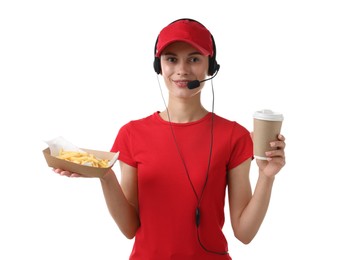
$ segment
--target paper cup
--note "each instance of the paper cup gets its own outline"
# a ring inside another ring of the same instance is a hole
[[[265,152],[277,149],[270,147],[270,142],[277,140],[280,133],[283,120],[283,115],[279,113],[274,112],[268,109],[263,109],[254,113],[253,118],[254,128],[253,132],[254,154],[254,158],[262,160],[267,160],[267,155],[266,157]]]

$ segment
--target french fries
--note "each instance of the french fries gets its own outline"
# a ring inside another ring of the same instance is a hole
[[[109,167],[109,162],[110,161],[97,158],[92,154],[90,154],[86,152],[66,151],[62,149],[61,148],[59,155],[55,157],[64,160],[83,165],[101,168],[105,168]]]

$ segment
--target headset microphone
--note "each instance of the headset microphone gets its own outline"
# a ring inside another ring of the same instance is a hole
[[[215,75],[214,75],[211,77],[207,79],[199,81],[200,80],[196,80],[188,82],[187,87],[189,89],[194,89],[199,87],[201,82],[205,82],[205,81],[213,79],[217,74],[220,67],[219,63],[218,65],[217,63],[217,69],[216,67]]]

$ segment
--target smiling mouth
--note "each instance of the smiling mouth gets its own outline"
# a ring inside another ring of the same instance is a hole
[[[173,81],[174,83],[175,84],[179,87],[183,88],[187,87],[187,86],[190,81],[188,80],[177,80]]]

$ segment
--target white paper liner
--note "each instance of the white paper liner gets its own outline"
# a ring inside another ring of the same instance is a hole
[[[62,137],[60,137],[62,136],[58,137],[48,141],[45,141],[48,145],[52,156],[58,156],[60,152],[61,149],[66,151],[83,152],[85,152],[76,146]]]

